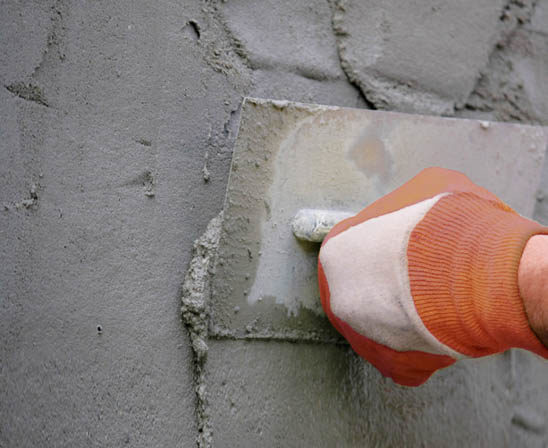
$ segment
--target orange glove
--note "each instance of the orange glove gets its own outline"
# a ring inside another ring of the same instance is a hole
[[[346,338],[357,353],[370,362],[384,375],[403,385],[417,386],[425,382],[436,370],[446,367],[463,358],[484,356],[504,351],[512,347],[527,349],[548,359],[548,348],[543,345],[530,327],[518,284],[518,267],[527,242],[534,235],[548,234],[548,228],[522,217],[488,191],[476,185],[460,172],[430,167],[396,190],[380,199],[356,215],[337,224],[325,238],[319,256],[319,282],[322,305],[332,324]]]

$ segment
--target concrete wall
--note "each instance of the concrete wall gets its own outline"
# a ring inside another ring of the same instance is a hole
[[[207,360],[197,360],[180,317],[181,285],[191,257],[192,244],[222,207],[241,100],[245,95],[328,104],[548,124],[548,0],[508,0],[316,1],[133,1],[7,0],[0,3],[0,255],[0,446],[130,446],[157,447],[202,445],[231,446],[547,446],[548,366],[520,352],[457,365],[418,390],[396,387],[341,345],[212,339]],[[548,223],[548,201],[538,194],[537,216]],[[489,372],[508,372],[494,383],[485,376]],[[196,377],[208,395],[196,394]],[[548,196],[548,171],[542,188]]]

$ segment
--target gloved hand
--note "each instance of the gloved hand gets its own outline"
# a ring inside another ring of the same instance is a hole
[[[324,240],[319,257],[319,280],[322,305],[332,324],[346,338],[357,353],[370,362],[384,375],[403,385],[417,386],[425,382],[436,370],[446,367],[463,358],[487,356],[514,347],[526,349],[548,359],[548,349],[532,329],[527,314],[534,306],[527,307],[522,298],[525,287],[518,283],[518,269],[520,281],[537,284],[526,295],[537,299],[535,314],[542,306],[539,297],[548,292],[541,276],[545,271],[538,271],[538,245],[528,246],[541,235],[548,235],[548,228],[522,217],[487,190],[476,185],[460,172],[439,168],[428,168],[399,188],[375,202],[356,215],[337,224]],[[520,260],[528,253],[528,262],[520,266]]]

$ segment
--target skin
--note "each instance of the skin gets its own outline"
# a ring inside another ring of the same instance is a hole
[[[528,242],[521,258],[518,272],[518,285],[530,326],[535,333],[544,345],[548,347],[548,235],[538,235],[531,238]]]

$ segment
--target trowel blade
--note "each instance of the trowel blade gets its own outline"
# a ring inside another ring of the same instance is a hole
[[[216,271],[212,285],[212,319],[210,329],[211,333],[259,337],[327,339],[335,337],[321,310],[316,275],[318,244],[296,240],[292,230],[292,220],[302,208],[354,213],[413,177],[425,167],[440,166],[461,171],[477,183],[492,191],[523,215],[531,216],[548,136],[547,128],[514,124],[490,123],[476,121],[251,99],[246,99],[243,103],[239,133],[235,147],[226,198]]]

